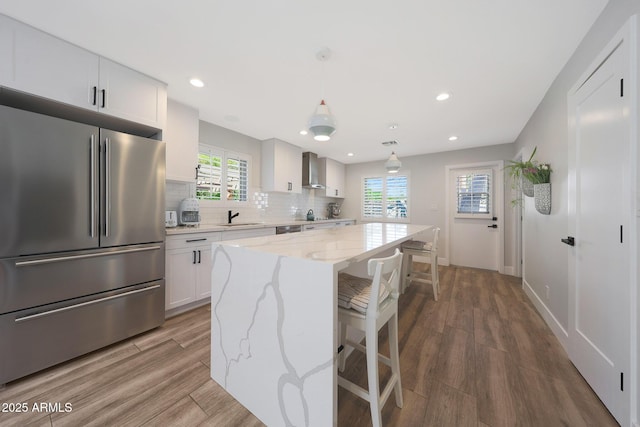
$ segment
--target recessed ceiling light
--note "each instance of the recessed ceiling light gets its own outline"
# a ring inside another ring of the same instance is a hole
[[[201,80],[197,78],[193,78],[190,80],[190,84],[195,87],[201,88],[204,86],[204,82]]]
[[[455,141],[459,138],[458,137],[454,135],[455,136],[451,136],[447,139],[450,141]]]
[[[393,123],[388,126],[388,127],[390,130],[394,130],[398,128],[400,126],[396,123]]]
[[[308,133],[308,131],[303,129],[304,130],[302,130],[298,133],[301,135],[307,135]]]
[[[348,155],[346,156],[353,157],[354,155],[354,153],[350,152],[346,154]]]
[[[441,101],[442,101],[446,100],[450,98],[451,94],[446,92],[444,92],[437,95],[436,100]]]

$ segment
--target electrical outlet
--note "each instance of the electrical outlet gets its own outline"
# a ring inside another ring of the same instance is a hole
[[[545,291],[546,299],[549,300],[550,296],[550,289],[548,285],[545,285]]]

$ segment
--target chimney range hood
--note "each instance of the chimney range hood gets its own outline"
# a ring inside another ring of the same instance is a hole
[[[321,189],[325,188],[323,185],[319,183],[318,176],[318,157],[316,153],[308,152],[303,152],[302,155],[303,162],[302,171],[302,187],[306,188]]]

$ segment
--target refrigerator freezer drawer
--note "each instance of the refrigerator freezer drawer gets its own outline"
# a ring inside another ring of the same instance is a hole
[[[161,325],[164,320],[164,306],[165,290],[164,279],[155,282],[91,296],[7,314],[0,316],[0,339],[4,349],[0,354],[0,385],[8,382],[143,332]]]
[[[38,256],[0,259],[0,314],[112,290],[136,284],[154,281],[164,277],[165,256],[163,243],[85,251],[80,251]]]

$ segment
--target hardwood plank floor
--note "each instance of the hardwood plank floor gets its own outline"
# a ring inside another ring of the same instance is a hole
[[[384,426],[479,426],[613,426],[618,425],[570,362],[560,345],[522,291],[519,279],[487,271],[456,267],[440,267],[441,291],[439,301],[434,301],[430,285],[412,284],[400,300],[399,336],[404,408],[398,409],[392,395],[383,410]],[[143,426],[262,426],[261,422],[209,378],[210,308],[202,307],[170,319],[160,328],[6,385],[0,392],[0,404],[27,403],[27,412],[0,412],[0,426],[87,426],[92,425]],[[338,420],[341,427],[371,426],[368,403],[340,388]],[[356,352],[348,360],[344,375],[363,387],[367,386],[365,357]],[[388,354],[386,327],[379,333],[382,352]],[[58,407],[34,411],[33,404],[58,403]],[[381,382],[385,382],[391,374],[385,365],[380,365]],[[64,412],[65,403],[71,404],[72,411]]]

